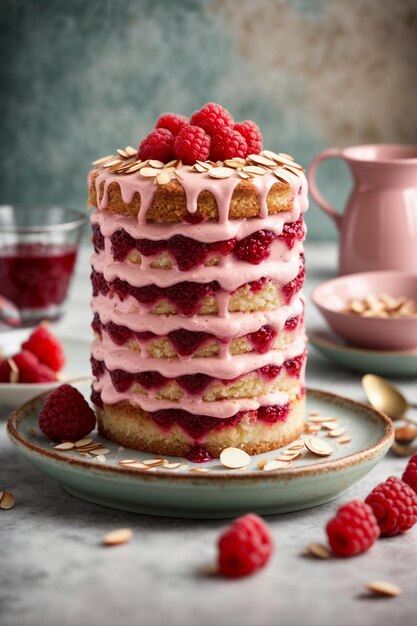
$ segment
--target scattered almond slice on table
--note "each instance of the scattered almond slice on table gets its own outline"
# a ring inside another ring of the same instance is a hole
[[[380,596],[391,597],[395,597],[401,595],[401,589],[394,584],[386,581],[374,581],[366,584],[366,588],[373,594]]]
[[[313,556],[319,559],[328,559],[332,556],[330,551],[325,545],[318,543],[310,543],[305,553],[305,554]]]
[[[239,469],[250,464],[251,460],[250,455],[243,450],[236,448],[232,447],[228,447],[223,450],[220,455],[220,462],[226,467],[230,469]]]
[[[73,442],[62,442],[62,443],[55,445],[54,448],[58,450],[67,451],[73,449],[74,449],[75,445]]]
[[[333,449],[327,442],[322,439],[316,438],[307,438],[305,441],[305,445],[310,452],[319,456],[328,456],[333,453]]]
[[[6,491],[0,491],[0,509],[7,510],[8,510],[14,507],[15,501],[14,495],[10,492]]]
[[[287,468],[288,467],[292,464],[292,461],[288,460],[288,461],[277,459],[269,461],[268,461],[263,468],[263,471],[274,471]]]
[[[105,545],[110,546],[117,545],[129,542],[133,535],[133,531],[129,528],[121,528],[110,532],[105,535],[102,542]]]

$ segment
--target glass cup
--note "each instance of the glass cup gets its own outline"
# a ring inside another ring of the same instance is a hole
[[[12,302],[19,310],[22,326],[32,326],[43,320],[56,320],[63,314],[63,307],[76,262],[77,250],[88,218],[79,211],[58,207],[29,207],[2,205],[0,209],[0,294]]]

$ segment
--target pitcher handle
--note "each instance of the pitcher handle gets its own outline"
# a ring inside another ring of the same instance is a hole
[[[343,158],[341,149],[335,148],[329,148],[321,152],[316,156],[315,156],[308,169],[307,176],[309,186],[309,190],[313,198],[320,208],[326,212],[334,221],[338,229],[340,229],[343,217],[335,209],[324,197],[319,190],[316,181],[316,172],[320,163],[325,160],[331,158]]]

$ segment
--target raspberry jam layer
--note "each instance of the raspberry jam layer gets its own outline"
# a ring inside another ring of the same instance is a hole
[[[173,377],[167,377],[156,371],[145,371],[134,373],[120,369],[110,370],[105,366],[103,361],[91,357],[91,363],[93,374],[98,381],[107,371],[116,392],[123,393],[129,391],[133,384],[137,384],[147,391],[151,390],[155,393],[168,385],[175,383],[189,396],[202,396],[213,385],[221,384],[225,386],[232,384],[248,375],[254,376],[267,383],[275,381],[282,374],[298,380],[306,357],[305,353],[291,359],[286,360],[281,366],[269,364],[247,373],[242,374],[232,379],[222,379],[202,373],[189,374]]]
[[[103,331],[107,333],[111,340],[117,345],[123,345],[134,338],[142,345],[147,345],[150,341],[164,338],[168,340],[179,356],[189,357],[209,342],[217,341],[224,345],[230,343],[233,338],[218,338],[212,333],[182,329],[173,330],[165,336],[146,331],[133,331],[126,326],[118,325],[111,321],[103,324],[98,313],[95,313],[91,325],[93,331],[101,337]],[[240,339],[246,339],[253,350],[259,354],[264,354],[272,348],[278,333],[273,326],[266,324],[256,331],[243,335]],[[291,316],[286,320],[283,331],[293,332],[298,328],[301,322],[301,316]]]
[[[270,255],[270,247],[274,240],[284,241],[288,249],[292,250],[296,241],[302,241],[305,235],[304,218],[300,217],[297,221],[285,224],[280,235],[270,230],[259,230],[238,241],[235,237],[224,241],[208,242],[203,242],[181,235],[176,235],[167,240],[134,239],[130,234],[123,229],[116,230],[110,237],[113,260],[121,262],[126,260],[130,252],[136,250],[145,257],[155,257],[164,252],[168,252],[180,271],[186,271],[203,264],[210,258],[232,254],[238,259],[256,265],[267,259]],[[99,224],[93,224],[93,243],[96,253],[104,249],[104,238],[101,232]]]

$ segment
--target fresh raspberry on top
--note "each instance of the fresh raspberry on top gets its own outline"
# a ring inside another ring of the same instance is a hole
[[[41,324],[34,330],[26,342],[22,343],[22,348],[31,352],[36,355],[40,362],[46,365],[56,372],[61,370],[66,361],[64,351],[61,343],[50,331],[47,325]]]
[[[193,164],[198,160],[204,161],[208,159],[210,150],[210,136],[201,128],[195,125],[191,125],[185,127],[180,131],[175,139],[174,146],[174,151],[176,159],[181,159],[184,163],[189,165]]]
[[[234,521],[232,525],[220,536],[218,543],[218,563],[220,571],[225,577],[238,577],[250,574],[261,568],[267,563],[273,552],[273,542],[268,528],[264,521],[255,514],[248,514]]]
[[[352,500],[340,508],[337,512],[336,516],[331,519],[326,526],[326,530],[331,548],[336,555],[342,557],[347,557],[354,556],[368,550],[379,537],[380,533],[377,521],[371,507],[367,504],[359,500]]]
[[[263,138],[260,130],[256,123],[250,120],[245,121],[240,123],[235,124],[233,128],[243,136],[246,141],[248,149],[248,154],[259,154],[262,149],[262,144]]]
[[[164,128],[170,131],[173,135],[177,135],[181,129],[188,125],[188,119],[184,116],[172,113],[165,113],[159,117],[155,125],[155,128]]]
[[[0,364],[0,382],[7,383],[42,383],[51,382],[56,380],[56,373],[50,368],[39,361],[37,356],[27,350],[23,350],[8,359],[3,360]]]
[[[408,530],[417,523],[417,496],[410,486],[398,478],[391,476],[385,481],[376,486],[364,501],[371,506],[380,528],[382,536],[393,536]]]
[[[152,159],[159,160],[165,163],[171,160],[174,156],[173,151],[174,136],[167,128],[156,128],[149,133],[147,137],[140,143],[137,155],[137,159],[140,160]]]
[[[87,435],[94,429],[96,420],[94,413],[80,392],[69,384],[65,384],[60,386],[56,389],[48,396],[39,416],[39,426],[43,433],[50,439],[60,441],[64,440],[75,441]]]
[[[210,159],[214,161],[223,161],[231,158],[238,157],[245,158],[248,153],[248,149],[247,144],[243,136],[238,132],[229,128],[224,128],[212,137],[210,153]]]
[[[417,453],[411,457],[403,474],[402,480],[410,486],[414,491],[417,495]]]
[[[200,126],[208,135],[212,136],[218,133],[222,128],[227,127],[232,128],[234,123],[233,118],[227,110],[218,104],[210,102],[206,104],[203,108],[198,111],[194,112],[190,119],[190,125]]]

